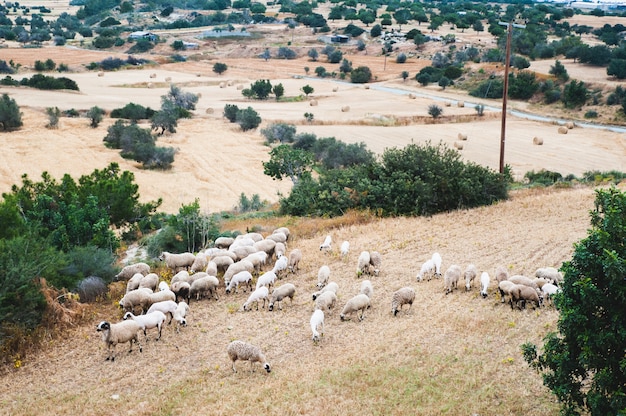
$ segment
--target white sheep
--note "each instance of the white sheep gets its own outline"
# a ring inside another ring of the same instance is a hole
[[[373,288],[370,280],[364,280],[361,284],[359,293],[367,295],[370,299],[372,298],[373,294]]]
[[[159,260],[164,261],[169,269],[170,269],[175,273],[181,269],[189,269],[192,265],[195,260],[195,256],[191,253],[187,252],[183,253],[172,253],[165,251],[159,256]]]
[[[509,303],[513,302],[512,301],[511,294],[511,290],[515,287],[515,283],[512,282],[508,280],[503,280],[498,283],[498,289],[501,296],[501,303],[505,303],[507,295],[509,298]]]
[[[417,280],[421,282],[425,277],[429,282],[433,276],[436,269],[435,264],[432,259],[429,259],[423,263],[421,267],[420,271],[417,276]]]
[[[150,266],[145,263],[141,262],[130,265],[124,266],[119,273],[114,276],[116,280],[126,280],[132,278],[137,272],[145,276],[150,272]]]
[[[312,332],[312,338],[313,342],[320,342],[320,336],[323,335],[324,329],[324,312],[320,309],[316,309],[313,313],[310,319],[310,325]],[[318,328],[321,330],[318,332]]]
[[[123,321],[118,323],[112,324],[107,321],[102,321],[97,327],[97,332],[102,332],[101,337],[107,346],[108,354],[106,360],[115,361],[115,352],[117,344],[128,342],[130,343],[129,353],[132,352],[132,345],[134,340],[139,346],[140,353],[142,351],[142,347],[139,341],[138,333],[141,329],[140,325],[136,322],[131,320],[132,321]]]
[[[544,278],[552,282],[552,284],[557,285],[557,286],[561,284],[563,280],[563,276],[561,272],[557,269],[553,267],[546,267],[542,268],[538,268],[535,273],[536,278]]]
[[[218,237],[214,242],[214,247],[222,249],[228,249],[234,242],[234,238],[228,237]]]
[[[178,281],[171,284],[170,289],[175,295],[175,301],[178,301],[179,298],[189,301],[191,285],[185,281]]]
[[[260,251],[264,252],[270,257],[274,255],[275,247],[277,243],[276,242],[272,240],[265,239],[254,243],[253,247],[256,251]]]
[[[125,294],[119,302],[120,307],[121,307],[126,311],[133,311],[137,306],[141,307],[141,313],[148,309],[151,304],[150,297],[150,293],[143,289],[135,289]]]
[[[315,301],[317,297],[321,295],[323,293],[329,291],[331,291],[336,294],[338,289],[338,285],[336,282],[332,281],[318,291],[313,293],[311,298]]]
[[[188,271],[184,270],[182,270],[174,275],[171,280],[170,282],[170,286],[175,283],[180,281],[182,282],[186,282],[190,284],[193,280],[190,275]]]
[[[296,273],[299,268],[299,264],[302,259],[302,253],[300,249],[295,249],[290,252],[288,262],[288,270],[293,273]]]
[[[232,367],[234,372],[237,372],[235,365],[236,360],[246,361],[250,361],[251,371],[255,371],[253,365],[256,362],[260,363],[267,372],[271,373],[271,368],[260,348],[251,344],[239,340],[235,340],[230,343],[227,348],[227,352],[232,362]]]
[[[266,300],[268,300],[269,292],[268,288],[265,286],[261,286],[251,293],[247,300],[243,305],[243,310],[246,311],[250,309],[252,303],[256,303],[256,310],[258,310],[258,302],[263,299],[263,303],[262,307],[265,307]]]
[[[367,295],[363,294],[358,294],[349,300],[345,305],[340,315],[340,319],[343,321],[347,320],[347,316],[355,312],[356,312],[359,319],[361,322],[364,318],[364,314],[366,309],[370,307],[370,299]],[[357,314],[360,310],[361,315]]]
[[[173,317],[175,311],[177,307],[177,303],[175,301],[168,300],[164,301],[158,302],[152,304],[146,313],[151,313],[155,311],[159,311],[163,312],[166,316],[169,315],[170,317],[168,324],[171,324]]]
[[[316,286],[320,289],[326,285],[330,277],[330,273],[331,273],[330,269],[328,265],[322,265],[318,271],[318,273],[317,277],[318,277]]]
[[[180,326],[187,326],[186,316],[189,310],[189,306],[186,302],[182,301],[177,306],[173,314],[173,318],[177,323],[177,334],[180,330]]]
[[[216,263],[212,260],[210,260],[207,265],[205,272],[209,275],[217,276],[218,274],[218,268]]]
[[[437,252],[433,253],[433,254],[431,258],[435,266],[435,277],[441,277],[441,271],[442,259],[441,255]]]
[[[216,301],[220,299],[217,293],[217,289],[219,285],[219,280],[214,276],[205,276],[195,280],[194,280],[190,287],[189,296],[189,300],[195,296],[196,300],[197,300],[208,295],[212,295]]]
[[[233,276],[225,290],[226,293],[230,293],[234,289],[236,294],[238,292],[238,287],[241,283],[248,287],[248,289],[252,290],[252,276],[250,272],[244,270],[244,271],[238,273]]]
[[[506,268],[502,266],[498,266],[495,271],[495,279],[498,284],[503,281],[508,280],[509,276],[509,272]]]
[[[257,232],[247,232],[247,233],[242,235],[242,238],[247,238],[251,239],[255,242],[258,242],[264,240],[264,238],[262,234]]]
[[[160,281],[158,287],[159,291],[169,290],[170,288],[166,281]]]
[[[382,265],[382,257],[380,253],[376,251],[371,251],[370,254],[369,268],[368,273],[371,274],[373,273],[376,276],[378,276]]]
[[[190,267],[190,271],[193,272],[203,271],[206,269],[209,260],[205,253],[198,253],[195,257],[194,261]]]
[[[253,274],[254,270],[254,265],[248,260],[241,260],[230,265],[224,274],[224,282],[227,286],[232,277],[236,274],[242,271],[247,271]]]
[[[262,251],[257,251],[246,256],[243,260],[249,261],[253,264],[255,273],[257,275],[259,274],[261,269],[266,263],[269,256],[266,252]]]
[[[321,245],[320,246],[320,251],[327,250],[325,251],[330,251],[331,249],[332,243],[332,239],[330,235],[326,235],[325,239]]]
[[[274,254],[276,258],[279,258],[285,255],[286,251],[286,247],[284,243],[279,243],[281,242],[277,243],[274,249]]]
[[[356,272],[357,277],[359,277],[363,274],[368,272],[370,261],[370,253],[367,251],[362,251],[359,256],[358,258]]]
[[[149,298],[148,307],[155,303],[168,300],[175,301],[176,301],[176,294],[172,291],[168,289],[168,290],[163,291],[159,291],[154,293],[149,294]]]
[[[126,292],[127,293],[133,290],[138,289],[142,278],[144,277],[144,275],[140,273],[135,273],[128,281],[127,283]]]
[[[229,267],[235,263],[235,260],[229,256],[225,255],[217,255],[219,256],[212,257],[210,261],[214,263],[217,270],[222,272],[225,273]],[[213,274],[216,275],[217,277],[217,274]]]
[[[523,285],[528,286],[536,290],[539,289],[537,285],[534,281],[534,280],[526,276],[520,275],[516,275],[509,277],[509,279],[508,280],[516,284],[520,284]]]
[[[154,311],[148,314],[135,316],[132,312],[126,312],[123,318],[125,320],[131,319],[139,324],[141,329],[142,329],[147,342],[148,339],[146,331],[149,329],[158,328],[158,337],[155,339],[158,340],[161,338],[162,330],[162,326],[166,319],[166,317],[164,313],[160,311]]]
[[[407,314],[410,310],[415,299],[415,292],[413,288],[408,286],[397,290],[393,293],[392,298],[392,313],[395,317],[402,308],[403,305],[408,304],[409,306]]]
[[[288,268],[289,261],[287,257],[283,256],[279,258],[278,258],[274,265],[274,266],[272,270],[276,273],[277,277],[280,277]]]
[[[290,298],[291,303],[293,303],[293,298],[295,295],[296,290],[295,286],[291,283],[286,283],[273,290],[268,307],[268,311],[273,311],[274,305],[276,302],[281,310],[282,310],[282,304],[278,304],[280,302],[286,298]]]
[[[559,287],[552,283],[546,283],[541,287],[541,291],[543,292],[544,297],[546,300],[550,300],[552,304],[552,299],[554,295],[561,291]]]
[[[276,273],[273,271],[269,271],[259,276],[259,277],[257,281],[256,286],[257,289],[262,286],[267,286],[269,290],[269,288],[274,285],[275,281],[276,281],[277,277]]]
[[[272,234],[281,233],[285,235],[287,239],[288,241],[290,236],[290,232],[289,228],[285,227],[279,227],[272,232]]]
[[[458,288],[458,282],[460,279],[462,272],[460,266],[456,265],[452,265],[445,271],[444,277],[445,293],[448,294],[452,292],[453,290]]]
[[[343,241],[340,248],[340,252],[342,257],[346,257],[348,255],[350,247],[350,243],[347,241]]]
[[[480,293],[483,298],[486,298],[488,295],[488,288],[490,284],[490,277],[487,271],[483,272],[482,273],[480,278],[481,288]]]
[[[328,310],[332,309],[335,305],[337,301],[337,297],[334,291],[326,291],[317,296],[315,300],[315,305],[314,309]]]
[[[466,269],[464,273],[465,281],[465,286],[467,292],[471,289],[472,283],[477,276],[478,272],[477,267],[473,264],[469,264]]]
[[[286,242],[288,238],[286,234],[282,232],[274,232],[266,237],[266,239],[272,240],[276,242],[277,243],[286,243]]]
[[[159,282],[159,276],[155,273],[150,273],[145,276],[142,277],[139,284],[139,288],[148,288],[154,291],[157,289]]]

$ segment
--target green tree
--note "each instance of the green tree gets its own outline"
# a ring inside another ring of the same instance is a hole
[[[0,125],[2,125],[3,130],[6,131],[16,129],[23,125],[22,118],[21,119],[22,114],[18,105],[15,100],[11,98],[5,92],[0,100]]]
[[[615,76],[616,78],[621,80],[626,78],[626,59],[612,59],[609,63],[607,70],[607,75],[611,76]]]
[[[539,88],[539,84],[536,80],[535,72],[529,71],[521,71],[516,74],[518,75],[511,74],[509,80],[509,85],[508,96],[513,99],[518,99],[527,100],[531,98]]]
[[[178,116],[178,112],[176,108],[168,101],[163,104],[160,111],[156,112],[151,118],[151,129],[156,130],[161,129],[158,135],[163,135],[167,131],[170,133],[175,133],[176,131]]]
[[[47,125],[46,126],[47,128],[54,129],[58,128],[59,118],[60,120],[61,113],[60,109],[57,107],[47,107],[46,109],[46,113],[48,117],[49,121]]]
[[[275,96],[277,101],[279,101],[282,96],[284,96],[284,87],[282,83],[280,83],[278,84],[273,86],[272,91],[272,92]]]
[[[444,76],[443,76],[439,79],[438,84],[441,88],[442,87],[443,90],[445,90],[445,88],[451,84],[451,80],[448,78]]]
[[[308,98],[308,95],[313,93],[314,92],[314,88],[307,84],[302,87],[301,86],[301,90]]]
[[[370,30],[370,35],[372,38],[376,38],[382,35],[382,28],[379,24],[375,24]]]
[[[254,97],[261,100],[267,99],[272,90],[272,86],[270,80],[257,80],[249,87],[252,92]]]
[[[243,131],[251,130],[256,128],[260,125],[262,120],[259,114],[252,108],[248,107],[247,109],[240,110],[237,112],[236,121],[240,126]]]
[[[264,170],[264,174],[269,176],[275,180],[281,180],[285,177],[289,177],[295,186],[302,177],[310,175],[313,164],[313,156],[310,152],[293,148],[285,143],[274,148],[270,152],[270,160],[263,163]]]
[[[323,66],[317,66],[314,71],[318,77],[323,78],[327,76],[328,74],[326,70]]]
[[[95,128],[97,128],[101,121],[103,120],[104,110],[100,108],[97,106],[93,106],[87,111],[86,116],[86,117],[90,119],[90,127]]]
[[[567,108],[573,108],[580,107],[585,104],[588,97],[588,91],[583,81],[572,80],[570,83],[565,86],[563,91],[562,100],[564,104]]]
[[[626,295],[626,280],[624,276],[626,268],[626,215],[626,194],[615,188],[596,190],[595,208],[591,213],[591,227],[586,238],[577,243],[571,260],[564,262],[561,268],[564,275],[562,291],[554,300],[556,307],[559,311],[558,332],[551,332],[544,337],[543,353],[538,356],[535,344],[527,343],[522,346],[524,357],[529,364],[543,374],[543,383],[558,397],[564,415],[578,415],[584,412],[593,415],[614,415],[623,414],[626,407],[626,359],[623,354],[626,343],[626,310],[623,306]]]
[[[336,49],[328,55],[328,62],[331,63],[335,64],[341,62],[343,58],[343,54],[340,50]]]
[[[409,72],[407,71],[402,71],[401,76],[404,82],[405,81],[409,78]]]
[[[484,31],[484,27],[483,23],[479,20],[477,20],[472,24],[472,28],[477,34]]]
[[[170,89],[167,95],[161,96],[162,107],[166,102],[170,102],[175,107],[187,111],[195,110],[199,97],[199,95],[184,91],[176,85],[170,84]],[[182,116],[180,112],[179,111],[179,116]]]
[[[319,54],[318,52],[314,47],[307,52],[307,56],[309,57],[311,61],[317,61]]]
[[[352,83],[366,83],[370,81],[372,77],[371,70],[366,66],[360,66],[353,70],[350,74],[350,78]]]
[[[213,72],[214,72],[219,75],[220,75],[226,71],[228,69],[227,64],[219,62],[218,62],[213,65]]]
[[[558,60],[556,60],[554,65],[551,66],[549,72],[552,75],[561,80],[566,81],[570,78],[567,71],[564,65]]]
[[[432,104],[428,106],[428,114],[434,118],[438,118],[443,113],[443,109],[439,106],[435,104]]]
[[[279,123],[272,123],[265,128],[261,129],[260,133],[265,137],[267,143],[272,143],[277,141],[281,143],[292,143],[295,139],[296,132],[296,128],[293,124]]]
[[[232,123],[236,122],[237,114],[239,110],[238,106],[233,104],[226,104],[224,108],[223,114],[225,118],[226,118]]]
[[[171,45],[172,48],[177,51],[182,51],[186,50],[186,47],[183,41],[181,40],[175,40]]]

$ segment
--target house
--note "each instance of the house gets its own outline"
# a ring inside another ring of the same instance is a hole
[[[334,35],[332,36],[331,37],[331,42],[340,43],[348,43],[350,37],[346,35]]]
[[[158,36],[157,35],[150,32],[142,31],[136,31],[129,34],[128,38],[134,40],[146,39],[150,41],[154,42],[158,40]]]

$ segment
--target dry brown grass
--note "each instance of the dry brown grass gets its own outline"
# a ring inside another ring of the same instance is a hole
[[[21,368],[1,377],[0,406],[5,414],[53,415],[66,413],[94,415],[257,414],[359,415],[363,414],[434,415],[446,414],[555,415],[558,405],[535,372],[528,368],[521,355],[520,345],[528,341],[538,343],[548,331],[554,331],[558,313],[552,308],[518,311],[501,304],[492,286],[488,299],[481,299],[477,289],[444,295],[442,280],[418,283],[414,280],[421,263],[435,251],[442,253],[444,269],[455,262],[464,268],[470,262],[493,275],[496,266],[505,265],[511,272],[531,275],[538,266],[558,266],[572,255],[573,243],[585,237],[589,222],[588,211],[593,208],[594,192],[590,187],[560,190],[533,189],[513,192],[511,199],[488,207],[442,214],[426,218],[377,218],[350,212],[344,219],[318,220],[283,218],[280,222],[253,220],[228,227],[259,227],[268,232],[276,226],[289,225],[293,236],[287,251],[298,247],[304,254],[300,272],[282,280],[296,284],[297,293],[293,303],[285,302],[282,311],[239,312],[248,294],[220,295],[220,300],[192,302],[188,327],[177,334],[171,326],[165,329],[162,340],[144,343],[144,352],[125,353],[126,347],[118,347],[119,358],[113,363],[104,361],[105,349],[94,327],[103,319],[117,321],[122,316],[112,300],[89,310],[85,324],[68,330],[66,339],[51,340],[41,353],[23,359]],[[338,309],[358,290],[361,280],[355,277],[356,260],[361,250],[377,250],[384,256],[381,276],[371,277],[375,293],[364,321],[340,322]],[[317,271],[323,263],[331,266],[331,279],[339,284],[339,305],[326,316],[325,333],[319,345],[312,344],[309,323]],[[271,374],[249,372],[247,365],[238,365],[239,373],[233,374],[224,348],[234,338],[260,345],[274,368]],[[416,301],[410,312],[392,318],[389,307],[392,292],[407,285],[416,289]],[[319,253],[319,243],[330,233],[335,243],[330,254]],[[348,259],[340,258],[337,245],[345,239],[352,244]]]

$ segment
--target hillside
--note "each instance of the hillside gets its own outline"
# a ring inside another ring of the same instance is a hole
[[[3,413],[49,415],[72,413],[95,415],[124,414],[142,415],[169,414],[407,414],[433,415],[450,414],[518,414],[551,415],[558,413],[554,397],[542,386],[541,377],[525,365],[519,345],[528,341],[539,343],[545,334],[556,329],[557,312],[550,306],[537,310],[514,310],[500,303],[492,285],[487,299],[481,299],[475,286],[469,294],[461,290],[445,296],[441,279],[417,284],[415,277],[422,262],[437,250],[443,256],[443,270],[455,263],[464,269],[469,262],[492,275],[496,266],[506,266],[510,272],[532,275],[537,267],[558,266],[570,257],[575,242],[585,237],[594,198],[593,188],[576,189],[515,191],[510,200],[487,207],[424,218],[393,218],[320,230],[310,238],[298,236],[298,227],[306,225],[306,219],[292,219],[288,225],[294,234],[287,251],[298,248],[305,254],[299,272],[279,282],[293,281],[298,291],[293,303],[285,302],[282,311],[238,311],[248,294],[219,295],[221,299],[192,302],[188,325],[177,334],[173,326],[166,328],[162,340],[144,343],[144,351],[126,354],[124,347],[118,347],[119,358],[113,363],[104,361],[107,352],[94,327],[102,320],[118,321],[122,313],[109,301],[89,310],[84,324],[69,332],[67,339],[51,340],[41,354],[23,359],[20,368],[2,376],[0,403]],[[377,250],[384,256],[381,275],[371,278],[374,288],[373,304],[364,321],[341,322],[338,315],[346,300],[359,291],[360,280],[355,277],[356,260],[361,250]],[[324,336],[319,345],[313,345],[308,322],[312,311],[311,297],[320,265],[329,264],[332,279],[339,284],[339,304],[327,315]],[[238,363],[239,373],[233,374],[225,347],[233,339],[242,339],[261,346],[273,367],[272,373],[250,372],[247,363]],[[412,286],[418,295],[411,311],[392,318],[390,311],[391,293],[402,286]],[[319,245],[327,233],[334,239],[332,253],[320,254]],[[341,259],[337,250],[344,238],[352,243],[348,259]],[[248,225],[269,233],[273,228],[252,220]]]

